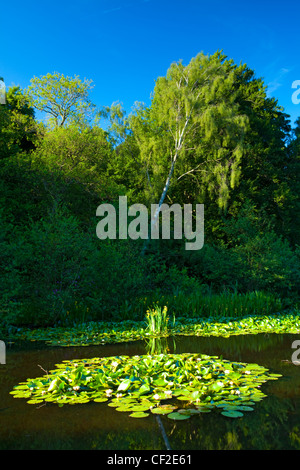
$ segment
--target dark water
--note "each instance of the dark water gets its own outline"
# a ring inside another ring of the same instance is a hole
[[[37,343],[7,346],[6,365],[0,365],[0,449],[57,449],[162,450],[166,449],[156,417],[152,415],[144,419],[134,419],[129,417],[127,413],[121,413],[103,403],[91,403],[59,407],[55,404],[39,405],[28,405],[25,399],[15,399],[9,393],[16,384],[27,379],[45,375],[40,366],[46,370],[54,369],[56,364],[64,360],[109,356],[144,354],[150,352],[142,341],[115,345],[74,348],[53,348]],[[175,342],[173,338],[168,339],[169,352],[193,352],[221,356],[225,359],[242,362],[256,363],[266,367],[272,372],[279,373],[284,376],[276,381],[270,381],[262,386],[262,391],[268,395],[264,400],[256,404],[254,411],[246,413],[240,419],[231,419],[215,413],[197,415],[186,421],[176,422],[170,420],[165,416],[160,416],[172,450],[221,450],[225,449],[300,450],[300,367],[291,362],[293,340],[300,340],[299,335],[260,334],[225,338],[177,337]],[[163,344],[156,344],[156,348],[167,346]]]

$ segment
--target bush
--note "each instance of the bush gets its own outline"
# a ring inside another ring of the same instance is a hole
[[[219,292],[225,289],[232,291],[237,290],[242,293],[257,291],[265,291],[286,299],[295,299],[299,297],[298,287],[300,283],[300,249],[293,250],[287,241],[275,233],[270,226],[261,220],[262,216],[255,215],[255,210],[246,209],[242,212],[237,219],[232,219],[225,224],[224,229],[229,241],[216,246],[205,244],[202,250],[189,254],[185,252],[181,255],[190,274],[198,279],[203,283],[209,284],[215,291]]]
[[[147,297],[156,301],[158,296],[164,294],[175,295],[178,290],[186,292],[196,288],[199,284],[188,277],[186,272],[175,267],[167,268],[163,262],[155,257],[142,257],[140,244],[125,240],[98,240],[95,231],[88,232],[81,229],[79,221],[64,208],[59,207],[42,220],[32,223],[22,231],[2,221],[3,228],[0,242],[2,255],[2,306],[6,313],[6,321],[18,325],[44,326],[58,324],[69,324],[92,320],[106,320],[142,319],[149,305],[140,300]]]

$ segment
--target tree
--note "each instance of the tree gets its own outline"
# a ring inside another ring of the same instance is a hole
[[[88,96],[89,92],[92,88],[92,80],[86,80],[82,81],[78,76],[70,77],[56,72],[52,74],[48,73],[47,75],[31,79],[31,84],[28,88],[28,94],[33,106],[37,109],[50,115],[51,119],[55,127],[62,127],[67,123],[71,121],[80,122],[88,120],[92,115],[95,107],[90,101]]]
[[[26,94],[19,86],[10,87],[6,94],[6,100],[5,104],[0,105],[0,158],[8,157],[22,151],[28,151],[34,148],[38,133],[38,126],[34,119],[34,109],[31,107]]]
[[[288,208],[289,209],[290,225],[290,231],[289,238],[292,244],[300,246],[299,236],[300,228],[300,185],[299,181],[300,167],[300,116],[295,122],[295,127],[292,131],[292,138],[290,143],[289,143],[287,156],[285,176],[291,193],[291,201]]]
[[[88,222],[101,200],[107,201],[117,198],[118,186],[113,180],[108,177],[108,165],[113,151],[106,132],[97,126],[80,128],[74,125],[47,130],[37,149],[31,155],[31,168],[40,172],[43,177],[43,185],[52,202],[52,212],[61,204],[66,205],[76,217]]]
[[[172,182],[176,163],[181,160],[181,174],[176,175],[177,181],[187,175],[202,172],[206,175],[205,183],[208,190],[217,194],[218,205],[222,209],[226,208],[230,189],[236,185],[239,175],[239,166],[243,153],[243,140],[247,125],[247,118],[240,113],[234,90],[234,76],[223,63],[226,57],[219,52],[211,56],[199,54],[185,67],[181,62],[172,64],[165,77],[159,78],[156,83],[150,108],[141,107],[131,119],[133,132],[145,163],[147,161],[149,185],[161,192],[157,209],[151,223],[156,224],[160,210]]]

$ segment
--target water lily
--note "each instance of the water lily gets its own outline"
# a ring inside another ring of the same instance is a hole
[[[52,400],[60,404],[70,403],[85,403],[91,400],[98,402],[104,402],[115,395],[119,402],[111,404],[123,407],[142,413],[148,410],[158,414],[170,414],[170,419],[185,419],[199,412],[209,413],[213,408],[225,408],[225,416],[231,416],[226,408],[227,404],[226,395],[233,402],[238,401],[242,396],[244,405],[251,401],[252,392],[245,397],[243,390],[248,388],[249,384],[255,387],[255,396],[259,398],[264,396],[259,390],[260,384],[268,379],[267,369],[257,365],[246,366],[242,363],[237,365],[242,372],[235,374],[236,368],[231,366],[228,360],[221,361],[209,356],[185,353],[180,355],[170,354],[162,354],[158,356],[119,356],[90,359],[79,362],[79,372],[84,371],[84,374],[76,375],[76,385],[74,385],[74,361],[69,361],[65,364],[59,365],[59,369],[51,375],[47,374],[47,382],[43,378],[27,379],[28,389],[24,390],[23,382],[11,392],[16,398],[24,396],[31,399],[27,403],[36,403],[36,399],[43,397],[41,401],[47,398],[50,378],[52,387],[55,392]],[[173,399],[173,396],[180,400],[188,400],[190,404],[201,405],[200,411],[189,409],[183,413],[169,413],[170,409],[166,405],[161,407],[159,402],[163,399]],[[127,370],[132,367],[137,373],[134,380],[134,390],[141,393],[132,393],[132,382],[129,378]],[[95,385],[98,392],[98,380],[105,384],[99,397],[93,386],[93,377],[97,378]],[[205,383],[197,386],[196,379],[201,380],[202,371],[205,377]],[[232,374],[235,379],[230,381],[225,378],[226,373]],[[243,375],[246,370],[251,373],[251,377]],[[175,380],[174,365],[178,368]],[[118,366],[118,374],[110,372],[115,370]],[[68,383],[67,378],[72,378],[72,383]],[[88,389],[86,386],[88,379],[90,379]],[[113,388],[106,389],[110,384]],[[154,382],[155,388],[150,387]],[[87,377],[87,372],[92,375]],[[276,374],[275,380],[280,375]],[[220,401],[222,397],[224,405]],[[63,382],[67,383],[66,388]],[[244,406],[243,411],[247,411]]]

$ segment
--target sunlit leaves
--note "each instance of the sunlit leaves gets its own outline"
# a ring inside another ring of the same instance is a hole
[[[92,112],[94,107],[90,101],[88,95],[92,87],[92,80],[86,80],[82,81],[78,76],[70,77],[56,72],[52,74],[48,73],[47,75],[31,79],[31,84],[28,88],[28,95],[34,107],[50,115],[54,122],[55,126],[63,126],[67,121],[71,119],[76,121],[81,120]]]
[[[91,322],[68,328],[61,327],[40,329],[24,329],[20,328],[14,335],[15,339],[29,340],[34,341],[45,341],[53,346],[82,346],[97,345],[147,339],[151,336],[147,330],[145,322],[124,321],[116,323],[112,322]],[[231,318],[221,317],[217,320],[213,318],[192,319],[186,318],[177,318],[175,323],[169,327],[168,335],[218,336],[227,337],[232,335],[264,333],[287,333],[296,334],[300,332],[300,315],[297,312],[283,315],[251,315],[239,318]]]
[[[280,374],[269,374],[267,369],[256,364],[247,364],[227,361],[214,356],[184,353],[186,354],[163,354],[151,356],[125,356],[98,358],[72,361],[65,361],[43,377],[28,380],[17,385],[11,393],[16,398],[27,398],[29,404],[52,402],[60,405],[86,403],[90,401],[98,403],[106,402],[120,412],[128,412],[131,417],[141,418],[153,414],[164,415],[173,420],[184,420],[201,413],[208,413],[219,409],[223,415],[229,417],[242,417],[244,412],[253,411],[253,405],[267,396],[258,388],[268,380],[276,380]],[[168,404],[162,403],[167,400],[172,400]]]

